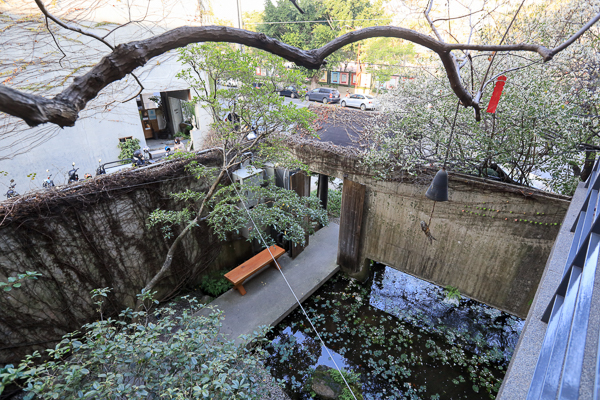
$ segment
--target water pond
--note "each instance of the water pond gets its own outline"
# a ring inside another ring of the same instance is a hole
[[[282,321],[269,335],[271,341],[267,363],[273,376],[285,382],[285,390],[292,399],[312,399],[309,381],[316,367],[320,365],[335,367],[331,355],[339,367],[352,373],[362,391],[364,399],[494,399],[500,386],[523,325],[521,319],[462,296],[454,290],[445,289],[376,263],[369,281],[364,286],[338,273],[302,304],[321,336],[329,352],[322,345],[299,308]]]

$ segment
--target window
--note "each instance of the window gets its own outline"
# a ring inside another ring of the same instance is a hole
[[[123,143],[127,141],[127,140],[131,140],[132,138],[132,136],[127,137],[119,138],[119,142]]]

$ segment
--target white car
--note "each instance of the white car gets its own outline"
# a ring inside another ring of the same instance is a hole
[[[354,94],[344,98],[341,101],[341,106],[344,107],[348,106],[349,107],[355,107],[359,108],[364,111],[364,110],[369,109],[374,110],[376,107],[376,101],[373,96],[360,94]]]

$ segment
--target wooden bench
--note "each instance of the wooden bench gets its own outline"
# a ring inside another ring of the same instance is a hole
[[[273,257],[276,260],[284,254],[285,254],[285,250],[277,246],[271,246],[270,248],[264,250],[231,271],[224,275],[234,286],[242,296],[246,294],[246,291],[243,286],[244,281],[259,271],[264,267],[270,264],[279,269],[278,265],[273,261]]]

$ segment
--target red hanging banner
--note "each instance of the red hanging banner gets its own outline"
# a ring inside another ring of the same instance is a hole
[[[495,113],[498,104],[505,84],[508,77],[501,75],[497,79],[492,96],[491,97],[488,107],[486,111],[489,113]]]

